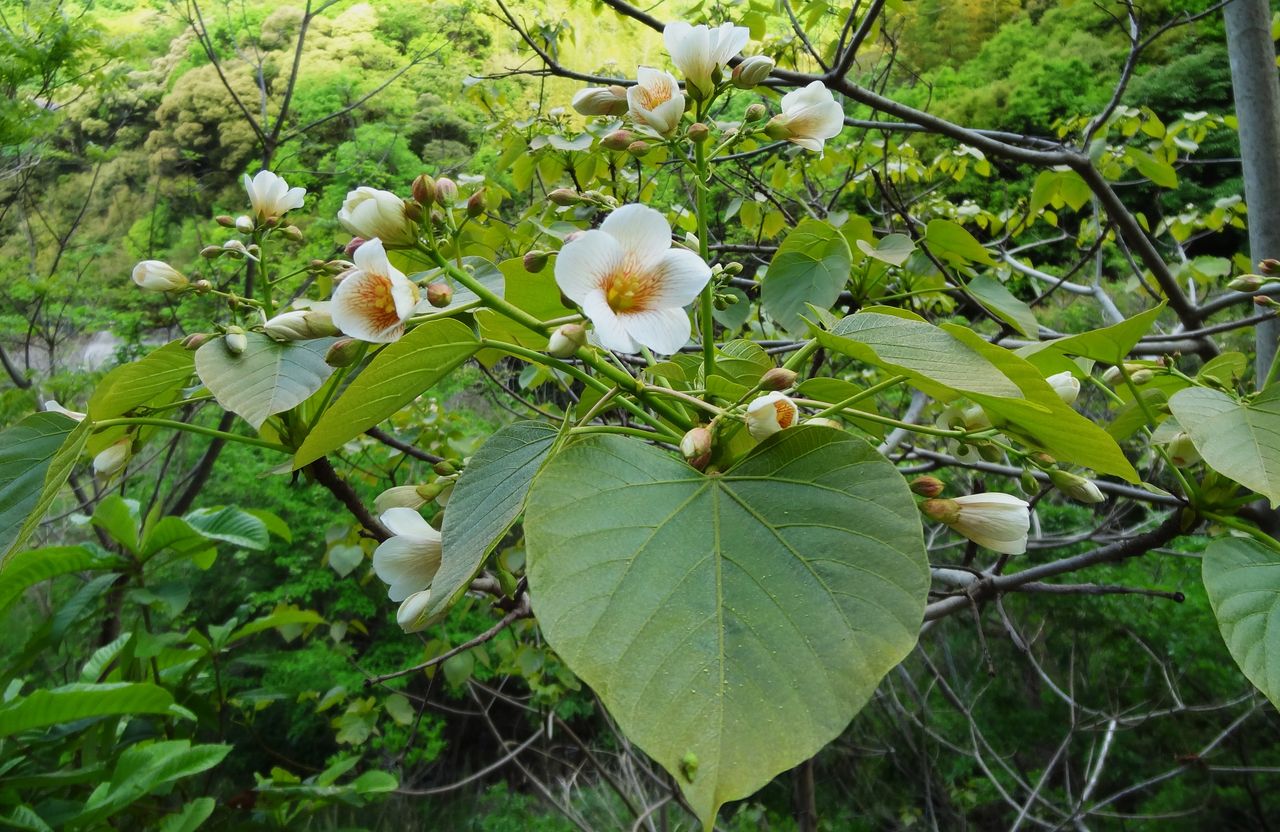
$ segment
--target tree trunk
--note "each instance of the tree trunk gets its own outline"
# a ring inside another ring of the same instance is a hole
[[[1265,258],[1280,258],[1280,82],[1277,75],[1275,46],[1271,36],[1271,12],[1268,0],[1233,0],[1223,8],[1235,107],[1238,121],[1245,195],[1249,211],[1249,235],[1250,257],[1255,262]],[[1280,322],[1273,318],[1256,327],[1256,376],[1260,387],[1275,357],[1280,336]]]

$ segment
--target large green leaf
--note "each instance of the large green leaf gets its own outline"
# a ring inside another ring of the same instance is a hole
[[[1016,297],[999,281],[986,276],[979,276],[969,281],[965,288],[967,293],[1002,321],[1009,324],[1022,335],[1032,339],[1039,339],[1039,324],[1031,308],[1024,302]]]
[[[325,356],[334,339],[329,338],[281,343],[261,333],[251,332],[246,335],[248,346],[238,356],[227,349],[223,339],[213,339],[196,351],[195,366],[200,379],[223,407],[239,415],[257,430],[269,416],[291,409],[307,399],[321,387],[335,369],[326,363]]]
[[[101,379],[89,401],[87,411],[90,418],[96,421],[115,418],[187,385],[193,373],[194,353],[184,347],[179,340],[164,346],[136,361],[117,367]]]
[[[295,457],[294,468],[300,468],[332,451],[369,428],[374,426],[411,402],[472,356],[481,346],[473,332],[454,319],[440,319],[416,327],[399,340],[382,350],[362,371],[339,398],[322,416],[300,447]]]
[[[266,523],[257,517],[235,507],[214,508],[210,507],[198,509],[187,514],[183,519],[204,537],[248,549],[260,551],[265,549],[270,542]]]
[[[48,412],[33,414],[0,433],[0,558],[1,569],[12,554],[24,546],[65,483],[90,434],[91,426],[88,419],[77,422],[61,414]]]
[[[1192,387],[1178,391],[1168,400],[1172,413],[1187,433],[1206,464],[1223,475],[1266,497],[1274,508],[1280,504],[1280,387],[1272,386],[1248,404],[1243,404],[1224,392],[1202,387]]]
[[[41,689],[20,697],[0,707],[0,738],[24,731],[100,716],[142,714],[159,714],[168,712],[174,700],[167,690],[150,683],[77,684],[51,689]]]
[[[852,256],[848,241],[841,232],[826,222],[814,219],[804,219],[790,232],[774,256],[762,281],[761,296],[765,310],[788,331],[804,330],[803,316],[809,304],[827,310],[834,305],[850,276]]]
[[[571,443],[547,462],[529,494],[525,523],[531,596],[540,625],[553,648],[599,696],[629,737],[673,774],[708,830],[721,804],[749,795],[838,736],[873,693],[881,677],[906,656],[916,642],[928,590],[928,568],[918,511],[900,473],[863,440],[832,429],[801,426],[778,433],[721,476],[704,476],[668,453],[630,438],[596,435]]]
[[[83,547],[54,547],[30,550],[18,553],[8,562],[0,576],[0,614],[28,588],[56,576],[92,569],[112,568],[118,565],[118,561],[106,558]]]
[[[506,284],[505,300],[520,309],[541,320],[550,320],[570,315],[574,312],[563,305],[559,288],[555,282],[553,270],[550,266],[535,274],[525,269],[521,258],[512,258],[497,265]],[[474,314],[480,333],[484,338],[518,345],[537,350],[544,350],[548,343],[548,338],[491,309],[477,309]],[[505,355],[500,350],[482,350],[476,359],[490,367]]]
[[[128,748],[120,755],[109,781],[100,784],[89,797],[80,813],[68,822],[74,828],[94,827],[152,792],[169,792],[174,781],[201,773],[221,763],[233,746],[217,744],[192,745],[190,741],[185,739],[136,744]]]
[[[828,332],[816,331],[817,340],[825,347],[894,372],[907,375],[917,387],[937,398],[948,400],[958,395],[982,394],[1005,397],[1022,397],[1022,390],[979,353],[942,330],[909,313],[878,308],[857,313],[839,320]]]
[[[1038,356],[1043,353],[1080,356],[1109,364],[1118,364],[1127,359],[1129,353],[1141,338],[1149,332],[1164,307],[1163,303],[1114,325],[1021,348],[1017,353],[1039,366]]]
[[[541,466],[557,435],[555,428],[539,422],[516,422],[492,435],[471,459],[450,496],[443,529],[443,549],[441,565],[432,583],[430,603],[424,614],[431,620],[438,618],[464,593],[489,553],[506,532],[523,508],[530,483]]]
[[[1227,537],[1215,540],[1206,548],[1202,562],[1202,575],[1210,603],[1229,651],[1246,677],[1280,708],[1280,552],[1252,539]]]
[[[990,265],[995,264],[991,254],[970,232],[957,223],[943,219],[932,219],[926,227],[924,242],[934,254],[952,263],[963,264],[974,262]]]

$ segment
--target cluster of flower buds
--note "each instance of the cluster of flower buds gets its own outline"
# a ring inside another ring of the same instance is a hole
[[[334,336],[340,334],[329,313],[325,311],[308,309],[286,311],[273,317],[264,324],[263,330],[266,335],[278,341],[299,341]]]

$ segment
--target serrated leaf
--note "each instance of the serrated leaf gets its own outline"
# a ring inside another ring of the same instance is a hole
[[[456,320],[441,319],[418,326],[377,354],[322,417],[305,439],[295,457],[293,466],[296,470],[321,457],[400,410],[475,354],[480,345],[472,331]]]
[[[490,437],[472,458],[458,480],[450,497],[442,533],[442,561],[431,587],[430,602],[424,614],[431,621],[437,620],[463,595],[487,557],[523,509],[529,486],[555,440],[558,432],[552,427],[538,422],[518,422],[501,429]]]
[[[67,480],[90,434],[92,426],[87,418],[77,423],[64,415],[46,412],[33,414],[0,433],[0,552],[0,570],[11,556],[25,545]]]
[[[761,297],[764,308],[782,327],[790,331],[804,330],[802,315],[806,314],[808,304],[827,309],[834,305],[849,279],[852,262],[852,256],[847,239],[827,222],[809,218],[802,221],[787,236],[775,254],[762,281]]]
[[[240,355],[234,355],[226,347],[223,339],[210,340],[197,350],[195,360],[196,371],[201,380],[224,408],[242,417],[257,430],[272,415],[289,410],[307,399],[323,385],[334,369],[325,362],[325,354],[335,339],[330,338],[281,343],[261,333],[251,332],[246,334],[248,345]]]
[[[838,736],[873,693],[881,677],[906,656],[916,641],[928,590],[928,569],[918,511],[901,475],[865,441],[836,430],[801,426],[774,435],[723,475],[706,477],[667,452],[624,437],[596,435],[571,443],[553,457],[533,483],[525,522],[531,596],[543,634],[572,670],[595,690],[625,733],[675,777],[708,830],[722,803],[749,795]]]
[[[1202,562],[1202,577],[1210,603],[1229,652],[1245,676],[1276,706],[1280,708],[1280,552],[1253,539],[1226,537],[1212,541],[1205,550]]]
[[[1266,497],[1273,507],[1280,506],[1280,387],[1273,386],[1245,405],[1223,392],[1203,387],[1190,387],[1174,393],[1169,400],[1170,410],[1187,433],[1206,464],[1224,476]]]

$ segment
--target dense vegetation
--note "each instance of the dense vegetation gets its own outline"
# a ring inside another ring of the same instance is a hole
[[[353,234],[336,219],[350,191],[365,185],[408,197],[419,174],[456,181],[461,197],[440,204],[452,234],[447,259],[505,283],[506,298],[546,320],[573,315],[544,264],[572,233],[620,203],[649,203],[734,270],[716,273],[715,324],[737,351],[721,397],[752,391],[812,315],[889,306],[1019,343],[1116,325],[1125,374],[1157,374],[1149,387],[1089,384],[1093,363],[1042,353],[1036,370],[1084,372],[1080,412],[1105,429],[1120,460],[1080,463],[1111,478],[1107,504],[1081,504],[1034,480],[1044,442],[1007,457],[1005,445],[955,443],[953,434],[983,430],[924,382],[936,402],[880,384],[883,365],[824,341],[800,390],[812,410],[872,391],[848,422],[881,441],[904,412],[952,437],[895,461],[907,475],[934,473],[959,494],[1021,488],[1037,509],[1030,563],[1047,563],[1154,532],[1170,503],[1141,501],[1183,491],[1244,503],[1232,472],[1167,464],[1169,398],[1193,382],[1233,390],[1253,375],[1251,330],[1225,326],[1211,352],[1197,352],[1169,309],[1154,310],[1153,276],[1077,173],[999,158],[941,135],[872,128],[873,108],[846,100],[845,116],[859,121],[819,155],[777,150],[763,134],[737,140],[704,196],[673,147],[604,146],[620,121],[579,116],[568,104],[583,84],[543,66],[623,80],[639,65],[668,66],[661,35],[599,3],[549,2],[242,3],[1,1],[0,355],[0,425],[24,431],[47,400],[121,420],[83,439],[85,459],[108,452],[140,416],[174,414],[206,435],[137,426],[126,477],[76,472],[0,581],[0,611],[12,636],[0,645],[0,825],[20,829],[696,829],[668,773],[639,750],[526,614],[526,542],[519,531],[501,535],[482,576],[493,588],[468,594],[428,628],[406,635],[370,560],[380,541],[354,506],[383,506],[388,486],[424,485],[423,513],[438,526],[459,470],[514,421],[610,411],[560,370],[476,347],[430,390],[369,431],[354,430],[302,472],[276,451],[297,450],[291,417],[247,429],[191,379],[191,355],[256,314],[226,297],[266,282],[280,302],[329,299]],[[1097,591],[1010,593],[934,621],[849,727],[811,761],[719,813],[721,829],[1269,828],[1279,814],[1280,721],[1231,659],[1201,577],[1200,552],[1237,517],[1187,515],[1186,535],[1159,539],[1155,557],[1112,559],[1081,578]],[[1095,163],[1158,245],[1174,281],[1198,303],[1251,272],[1223,22],[1204,2],[1160,0],[1141,7],[1146,32],[1179,20],[1138,55],[1117,108],[1108,109],[1130,51],[1124,5],[1046,0],[888,3],[849,71],[865,88],[962,125],[1050,142],[1089,132]],[[657,5],[658,18],[737,22],[784,69],[821,72],[844,39],[845,7],[807,3]],[[845,253],[838,287],[823,311],[768,294],[787,246]],[[246,237],[234,219],[249,210],[242,176],[267,168],[308,192],[286,233]],[[654,383],[686,397],[712,389],[694,350],[648,368]],[[161,260],[210,288],[181,294],[141,292],[128,275],[141,260]],[[119,703],[66,720],[41,721],[94,683],[119,684]],[[926,535],[934,565],[981,568],[978,548],[935,529]],[[466,318],[484,336],[543,351],[486,309]],[[749,95],[731,92],[707,121],[748,124]],[[316,428],[338,380],[293,414]],[[390,263],[419,274],[433,265],[393,251]],[[1269,311],[1224,307],[1206,326]],[[971,293],[949,290],[951,273],[965,274]],[[974,464],[940,469],[934,452]],[[500,633],[451,654],[501,621]],[[7,535],[23,518],[0,512]],[[774,113],[780,90],[760,93]],[[742,431],[731,453],[751,450]]]

